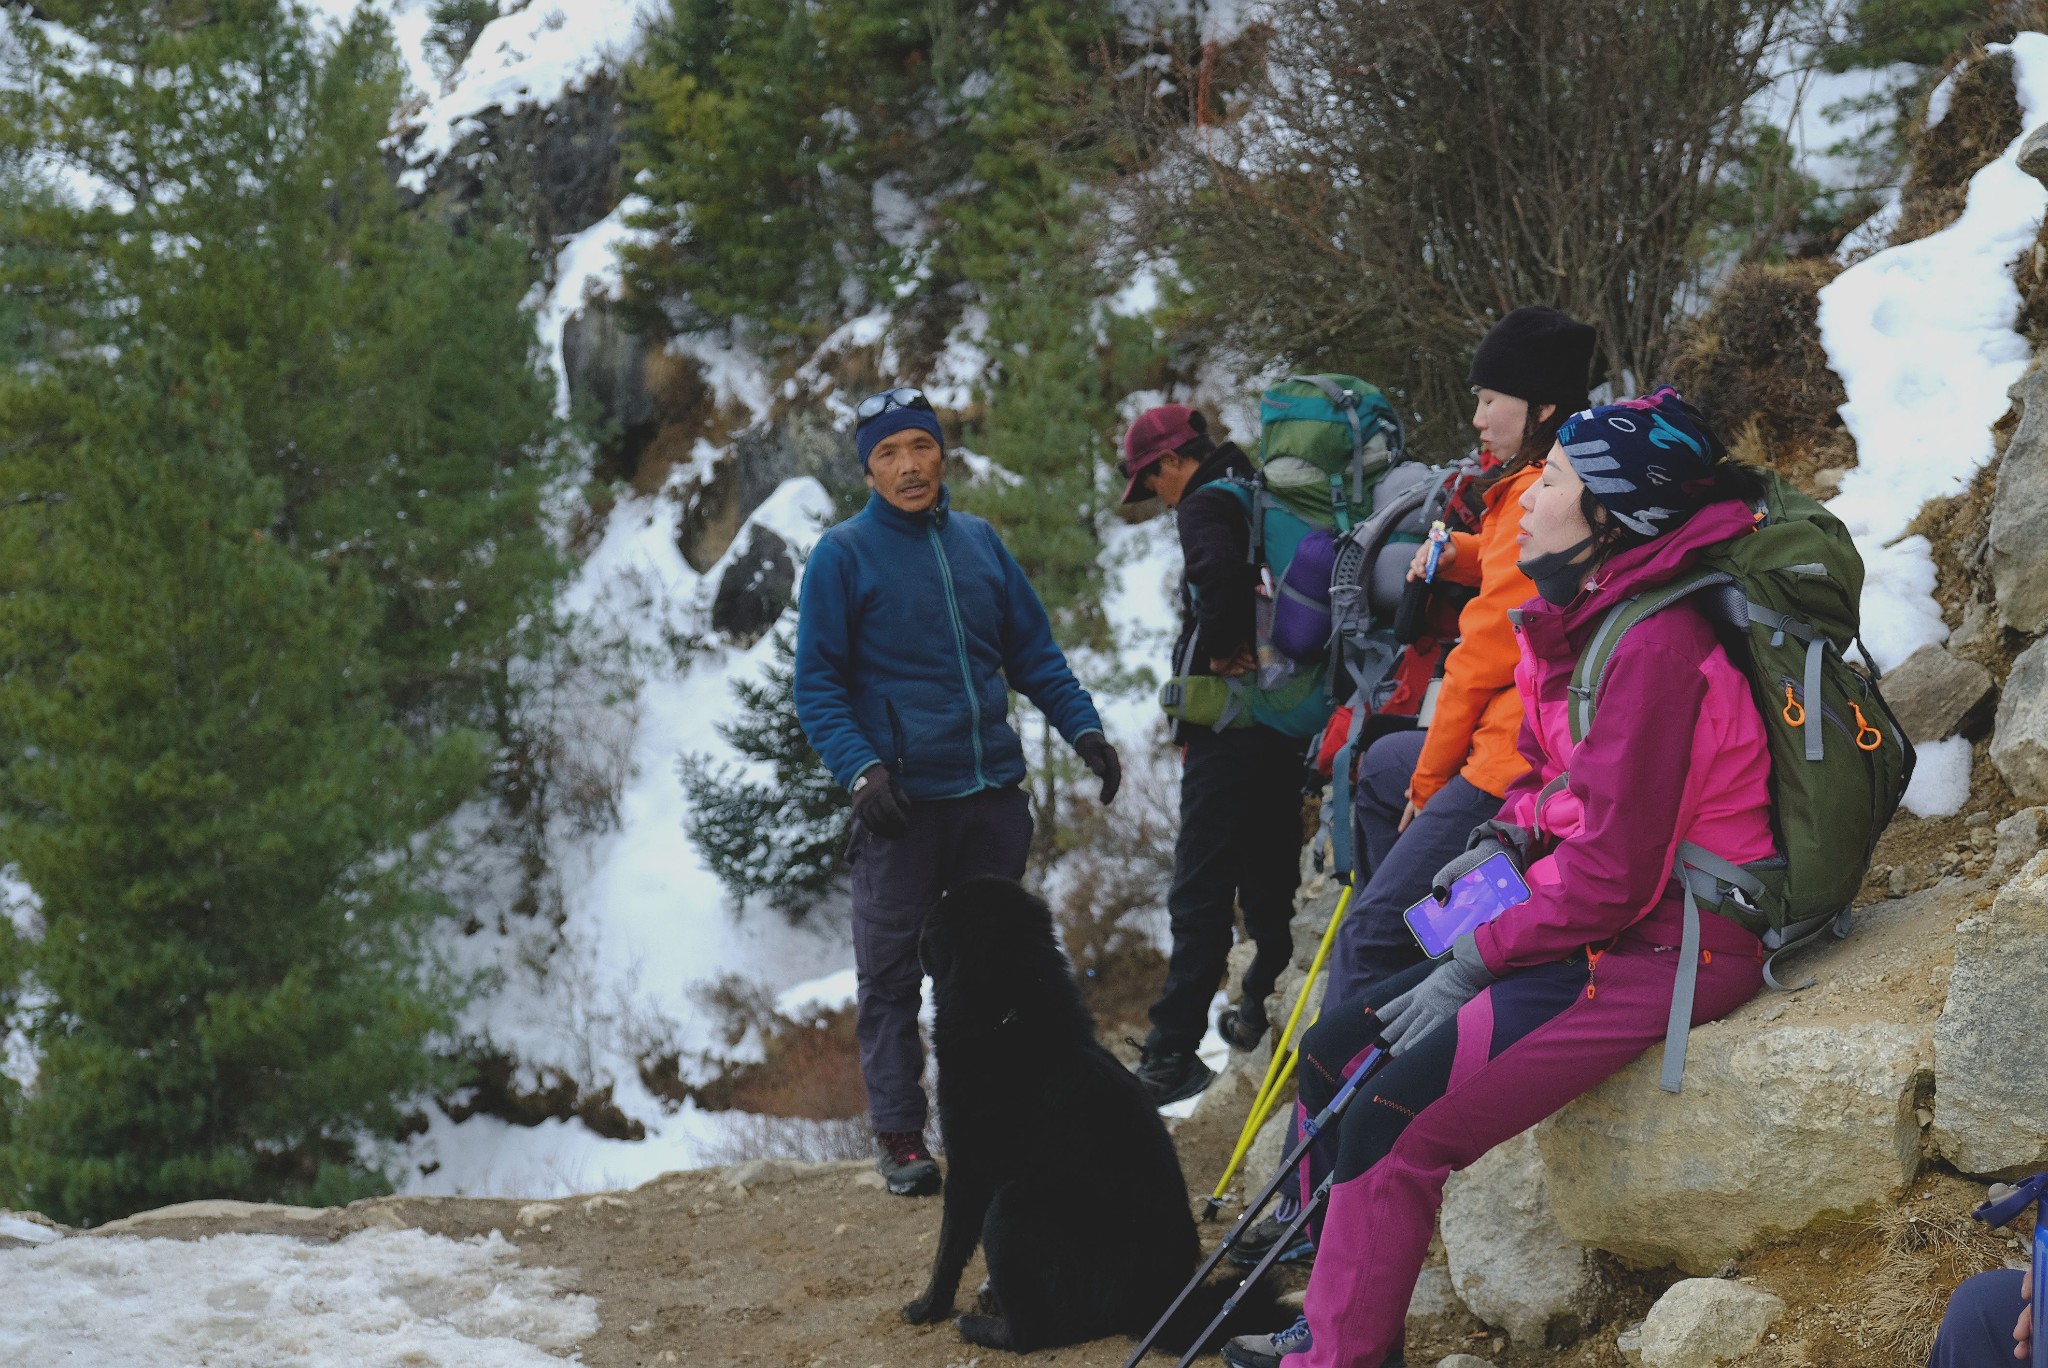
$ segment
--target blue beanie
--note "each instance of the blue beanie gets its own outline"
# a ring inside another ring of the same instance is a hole
[[[1667,385],[1648,395],[1576,413],[1559,428],[1557,440],[1589,492],[1622,524],[1643,537],[1652,538],[1683,524],[1711,498],[1718,464],[1726,458],[1726,450],[1698,409]]]
[[[889,408],[875,417],[857,425],[855,436],[862,469],[867,470],[869,458],[874,448],[885,439],[902,431],[918,429],[928,432],[943,448],[945,438],[936,416],[930,409],[902,406]]]

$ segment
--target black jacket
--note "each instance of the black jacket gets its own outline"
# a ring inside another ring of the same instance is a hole
[[[1250,521],[1243,503],[1227,490],[1203,488],[1227,476],[1249,477],[1253,471],[1247,457],[1234,443],[1220,443],[1200,465],[1175,513],[1184,562],[1181,601],[1182,624],[1170,666],[1178,674],[1192,633],[1198,633],[1191,674],[1211,675],[1210,658],[1227,658],[1254,644],[1257,568],[1249,561]]]

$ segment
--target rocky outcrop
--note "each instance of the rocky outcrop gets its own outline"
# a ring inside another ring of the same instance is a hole
[[[1652,1308],[1641,1327],[1637,1347],[1641,1368],[1719,1368],[1743,1358],[1759,1346],[1770,1325],[1785,1309],[1785,1302],[1769,1292],[1735,1281],[1697,1277],[1674,1284]]]
[[[1999,892],[1989,909],[1962,921],[1954,932],[1955,956],[1947,1000],[1934,1033],[1937,1088],[1934,1100],[1934,1141],[1941,1155],[1962,1172],[1989,1177],[2014,1178],[2048,1166],[2048,1087],[2044,1087],[2043,1021],[2048,1018],[2048,877],[2048,855],[2037,855]]]
[[[2048,638],[2030,645],[2014,662],[2001,695],[1990,748],[1991,760],[2014,793],[2030,803],[2048,802]],[[2048,571],[2048,560],[2042,561],[2042,568]]]
[[[1766,991],[1730,1017],[1693,1030],[1681,1094],[1665,1094],[1656,1087],[1662,1052],[1656,1048],[1542,1124],[1537,1131],[1560,1227],[1573,1240],[1653,1265],[1674,1264],[1691,1273],[1713,1273],[1768,1231],[1797,1231],[1825,1212],[1852,1212],[1885,1201],[1911,1179],[1921,1159],[1919,1107],[1934,1071],[1933,1025],[1941,1005],[1942,947],[1971,890],[1959,882],[1858,910],[1859,928],[1849,940],[1805,951],[1778,971],[1792,983],[1813,975],[1818,985],[1794,995]]]
[[[2043,125],[2029,133],[2021,146],[2016,159],[2019,169],[2048,185],[2048,125]]]
[[[2048,629],[2048,368],[2036,362],[2012,388],[2011,397],[2022,414],[1999,464],[1988,535],[1990,563],[2001,623],[2031,635]]]
[[[1882,679],[1883,694],[1903,729],[1914,743],[1931,743],[1959,733],[1985,707],[1995,687],[1991,673],[1980,664],[1956,658],[1939,644],[1922,647]]]
[[[1482,1321],[1505,1328],[1515,1344],[1536,1346],[1575,1335],[1590,1310],[1595,1278],[1588,1254],[1565,1235],[1554,1214],[1543,1159],[1532,1133],[1526,1133],[1493,1150],[1461,1173],[1453,1173],[1446,1187],[1439,1224],[1453,1285],[1460,1299]]]
[[[741,648],[752,646],[776,623],[793,596],[797,564],[787,541],[771,529],[755,524],[749,532],[746,542],[728,557],[714,593],[710,618],[713,627]]]

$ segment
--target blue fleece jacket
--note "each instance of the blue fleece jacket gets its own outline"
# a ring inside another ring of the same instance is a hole
[[[930,512],[908,515],[874,494],[864,510],[825,533],[806,562],[801,587],[794,692],[798,716],[807,737],[843,786],[877,761],[887,764],[912,800],[952,798],[1019,783],[1026,773],[1021,741],[1007,719],[1008,689],[1024,694],[1070,743],[1102,726],[1089,694],[1073,677],[1037,595],[990,523],[951,509],[944,489]]]

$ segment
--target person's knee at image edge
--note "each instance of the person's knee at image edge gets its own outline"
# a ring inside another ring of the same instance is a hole
[[[1288,923],[1299,874],[1300,745],[1258,724],[1219,732],[1196,727],[1180,729],[1184,755],[1174,877],[1167,896],[1172,943],[1165,983],[1150,1012],[1153,1028],[1143,1048],[1137,1075],[1162,1106],[1202,1092],[1214,1074],[1196,1055],[1217,983],[1223,975],[1239,901],[1259,953],[1222,1028],[1237,1042],[1264,1034],[1264,997],[1292,950]],[[1148,410],[1135,419],[1124,438],[1125,504],[1157,498],[1174,514],[1183,560],[1180,633],[1171,658],[1188,660],[1191,674],[1239,678],[1253,669],[1256,572],[1249,559],[1251,528],[1240,501],[1210,486],[1251,475],[1251,462],[1233,442],[1212,440],[1201,412],[1171,403]]]
[[[1423,737],[1389,736],[1372,748],[1407,764],[1374,764],[1371,751],[1360,766],[1361,791],[1355,805],[1360,884],[1331,955],[1322,1003],[1340,1003],[1422,958],[1401,914],[1427,893],[1433,873],[1462,850],[1472,827],[1494,815],[1509,785],[1527,769],[1516,747],[1522,713],[1513,678],[1518,652],[1508,617],[1534,590],[1517,565],[1518,499],[1538,477],[1561,423],[1586,406],[1596,340],[1594,329],[1557,309],[1530,305],[1510,311],[1481,340],[1468,371],[1481,470],[1471,492],[1481,507],[1477,530],[1451,532],[1438,558],[1437,578],[1476,591],[1458,612],[1458,641],[1446,658],[1432,718]],[[1419,547],[1408,578],[1421,579],[1429,553]]]
[[[2034,1313],[2031,1297],[2031,1278],[2026,1270],[1998,1269],[1965,1279],[1951,1296],[1930,1354],[1927,1368],[2006,1368],[2014,1362],[2031,1363]]]
[[[1308,1182],[1334,1181],[1318,1218],[1318,1254],[1304,1307],[1311,1347],[1286,1356],[1287,1368],[1379,1367],[1399,1354],[1403,1321],[1447,1174],[1536,1123],[1664,1038],[1676,983],[1684,904],[1671,870],[1680,839],[1741,865],[1772,854],[1766,733],[1745,677],[1728,658],[1706,619],[1687,602],[1645,620],[1616,647],[1592,727],[1574,748],[1562,715],[1572,667],[1589,633],[1616,601],[1679,575],[1701,549],[1747,533],[1755,475],[1732,463],[1699,416],[1668,393],[1594,411],[1566,424],[1537,481],[1523,494],[1517,546],[1539,596],[1524,607],[1516,680],[1527,714],[1518,745],[1531,769],[1510,786],[1498,821],[1543,830],[1526,875],[1533,896],[1461,940],[1443,964],[1421,964],[1326,1013],[1304,1040],[1302,1105],[1322,1107],[1369,1044],[1386,1042],[1391,1055],[1371,1086],[1311,1150]],[[1734,921],[1702,915],[1693,1024],[1726,1015],[1761,986],[1762,942]],[[1630,435],[1660,421],[1681,436],[1677,452]],[[1568,448],[1593,465],[1593,494]],[[1567,769],[1571,785],[1543,793]]]
[[[1114,799],[1121,767],[1092,703],[1054,641],[1045,609],[990,524],[951,508],[944,473],[943,430],[924,395],[906,386],[871,396],[857,408],[856,444],[872,495],[862,511],[824,533],[807,563],[800,591],[794,698],[805,736],[852,798],[853,923],[858,984],[857,1032],[880,1169],[892,1192],[919,1196],[939,1190],[940,1172],[927,1144],[917,942],[926,912],[946,890],[982,873],[1022,878],[1032,833],[1021,741],[1006,719],[1010,689],[1032,700],[1102,782],[1101,800]]]

